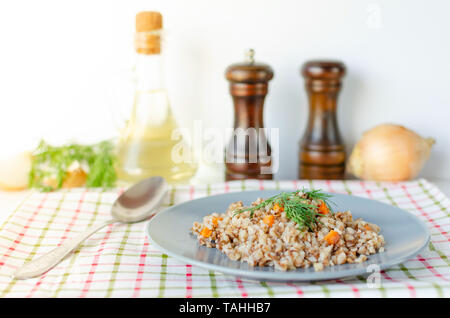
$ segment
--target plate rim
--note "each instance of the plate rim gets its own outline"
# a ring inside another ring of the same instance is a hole
[[[258,271],[248,271],[244,269],[234,268],[213,264],[193,259],[173,252],[159,245],[152,237],[150,231],[150,226],[154,223],[165,213],[176,208],[181,205],[195,201],[209,199],[229,194],[244,193],[259,193],[265,191],[275,191],[279,192],[292,191],[292,189],[265,189],[263,190],[252,190],[236,191],[212,195],[190,200],[184,201],[166,208],[155,215],[148,221],[145,227],[146,236],[149,240],[158,250],[167,255],[191,265],[198,266],[202,268],[237,277],[246,278],[262,281],[275,281],[279,282],[300,281],[323,281],[360,275],[369,275],[370,272],[361,273],[361,268],[349,269],[344,271],[323,272],[301,273],[294,271],[274,271],[270,272]],[[378,200],[339,192],[326,192],[332,194],[337,194],[369,201],[373,201],[400,210],[413,219],[423,228],[426,238],[423,244],[413,252],[407,255],[382,263],[371,263],[378,265],[381,271],[391,267],[404,262],[418,254],[429,244],[431,238],[430,231],[423,221],[418,218],[417,216],[410,212],[397,206],[391,205]],[[314,277],[317,273],[321,273],[321,277]],[[285,276],[284,278],[279,276]]]

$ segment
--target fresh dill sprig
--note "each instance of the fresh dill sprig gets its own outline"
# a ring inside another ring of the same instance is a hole
[[[113,153],[113,145],[111,141],[103,141],[97,144],[89,145],[72,144],[60,146],[52,146],[42,140],[33,152],[33,157],[31,170],[29,174],[29,188],[37,188],[43,191],[50,191],[61,188],[70,166],[75,162],[86,165],[89,169],[86,182],[86,187],[110,187],[114,186],[116,179],[116,173],[114,167],[115,157]],[[54,185],[50,186],[44,181],[49,178],[54,179]]]
[[[310,190],[303,188],[301,192],[305,194],[309,199],[317,201],[323,201],[327,206],[330,211],[332,211],[332,210],[331,204],[335,203],[329,199],[333,196],[332,195],[327,193],[321,192],[321,190],[319,189],[312,189]]]
[[[249,211],[252,218],[255,211],[265,207],[277,204],[284,209],[287,218],[297,223],[301,229],[307,228],[311,230],[320,222],[316,216],[323,216],[318,211],[318,207],[315,203],[319,203],[324,202],[332,214],[331,201],[330,199],[332,195],[325,193],[320,190],[311,190],[304,189],[291,192],[283,192],[267,199],[256,205],[238,210],[234,215]]]

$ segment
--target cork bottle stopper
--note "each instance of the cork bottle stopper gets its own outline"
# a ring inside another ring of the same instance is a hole
[[[162,16],[159,12],[149,11],[141,11],[136,16],[136,27],[135,46],[137,53],[142,54],[160,54],[161,50],[161,36],[160,31],[163,27]]]

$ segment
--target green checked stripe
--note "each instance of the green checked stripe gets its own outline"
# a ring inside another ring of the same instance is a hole
[[[245,191],[246,189],[246,185],[244,180],[242,180],[241,183],[241,191]]]
[[[438,254],[441,259],[449,266],[450,266],[450,263],[448,258],[443,252],[438,249],[430,242],[429,245],[430,250]]]
[[[380,286],[378,289],[379,293],[380,291],[380,296],[384,298],[387,296],[386,291],[386,290],[381,283]],[[344,188],[346,192],[350,195],[352,195],[352,192],[347,183],[348,182],[344,180],[343,183]],[[360,275],[356,277],[360,282],[366,285],[367,285],[367,279]],[[376,184],[379,186],[379,183]]]
[[[212,294],[213,297],[218,298],[219,296],[218,288],[217,287],[216,276],[214,272],[213,271],[209,271],[210,283],[211,290]]]
[[[30,192],[18,205],[8,217],[1,225],[0,227],[0,231],[2,231],[7,224],[9,224],[9,223],[16,214],[18,210],[22,208],[23,204],[25,204],[33,194],[33,192]]]
[[[49,229],[55,217],[59,211],[62,204],[64,200],[65,193],[63,193],[54,212],[42,230],[40,236],[39,236],[37,241],[32,250],[25,260],[23,264],[27,263],[33,259],[41,243]],[[5,295],[9,293],[14,286],[16,284],[17,280],[11,280],[10,284],[5,289],[0,296],[0,297],[4,297]]]
[[[160,298],[164,297],[164,293],[166,289],[165,282],[166,282],[167,270],[167,260],[168,256],[166,254],[162,254],[161,257],[162,259],[161,264],[160,281],[159,292],[158,297]]]
[[[328,298],[330,297],[330,291],[326,286],[325,284],[315,282],[311,282],[312,285],[316,285],[321,287],[322,290],[325,297]]]
[[[350,195],[352,194],[352,192],[349,187],[347,183],[348,182],[344,180],[343,183],[344,188],[346,192]]]
[[[381,283],[378,289],[379,293],[380,291],[380,295],[382,298],[386,298],[387,296],[386,290]],[[367,286],[367,279],[362,276],[357,276],[357,279],[366,286]]]
[[[413,275],[411,273],[403,264],[401,264],[399,265],[401,270],[408,278],[418,281],[418,279]],[[438,297],[442,297],[444,296],[443,293],[442,288],[437,284],[433,282],[430,283],[436,290]]]
[[[54,292],[53,297],[57,298],[61,292],[65,285],[72,269],[74,265],[81,248],[81,247],[85,245],[82,244],[80,248],[77,249],[73,252],[68,266],[64,272],[60,281]],[[87,228],[91,227],[95,222],[97,219],[99,207],[102,202],[102,195],[104,191],[104,189],[98,194],[98,198],[95,205],[95,209],[91,216],[91,220],[87,226]]]
[[[106,297],[111,297],[114,287],[116,281],[116,277],[119,271],[120,264],[120,260],[122,256],[125,249],[125,246],[131,231],[132,224],[127,224],[126,227],[125,233],[119,247],[114,264],[110,281],[108,288],[107,287]]]
[[[165,254],[161,254],[161,259],[162,257],[161,263],[160,280],[159,291],[158,296],[159,298],[164,297],[164,292],[166,288],[165,283],[166,283],[167,269],[167,260],[168,256]],[[169,206],[173,206],[175,202],[176,185],[175,187],[174,185],[171,191],[170,196]]]
[[[408,278],[413,280],[415,281],[419,281],[410,271],[402,262],[402,264],[398,264],[401,270]],[[398,205],[390,195],[389,192],[386,187],[385,188],[384,186],[383,191],[386,197],[393,205],[398,207]],[[437,294],[439,297],[443,297],[443,294],[442,289],[439,285],[435,283],[431,283],[431,284],[436,290]],[[386,270],[387,273],[390,270]],[[431,243],[430,241],[430,245],[432,245]]]
[[[260,282],[260,285],[264,287],[266,289],[267,293],[268,296],[270,297],[274,297],[275,295],[273,289],[271,287],[270,288],[266,282]]]
[[[429,192],[429,191],[424,185],[422,181],[419,181],[418,183],[423,192],[433,201],[434,205],[438,206],[443,213],[448,217],[450,216],[446,207],[444,207],[440,201],[433,195]]]
[[[7,272],[0,273],[0,297],[80,297],[167,297],[186,297],[186,264],[163,254],[149,243],[147,251],[143,252],[144,233],[145,223],[116,226],[108,228],[107,235],[97,235],[74,252],[59,266],[45,275],[45,279],[38,279],[34,281],[11,281]],[[381,285],[376,288],[368,285],[366,274],[336,281],[332,280],[291,284],[280,282],[263,282],[241,279],[237,286],[235,278],[193,266],[190,277],[189,294],[195,297],[239,297],[244,294],[253,297],[407,297],[416,296],[449,297],[450,285],[446,279],[450,274],[450,263],[446,252],[450,249],[450,244],[442,237],[442,233],[434,233],[433,240],[420,256],[424,259],[414,259],[395,266],[384,272]],[[60,193],[49,193],[45,206],[28,225],[24,240],[16,243],[16,233],[24,233],[25,221],[36,209],[43,194],[37,193],[30,194],[0,227],[0,245],[3,251],[12,250],[11,255],[5,259],[5,269],[16,267],[24,262],[35,258],[41,249],[55,246],[76,212],[75,207],[84,192],[83,207],[76,217],[76,228],[88,227],[107,218],[111,201],[117,197],[117,189],[96,189],[85,191],[78,189]],[[268,189],[321,188],[366,197],[372,193],[375,199],[403,208],[407,207],[411,213],[418,214],[420,208],[425,213],[432,211],[434,225],[445,228],[449,221],[450,206],[439,190],[425,180],[403,183],[368,182],[354,181],[300,180],[266,181],[244,180],[210,185],[182,186],[171,186],[163,206],[169,206],[188,200],[193,192],[209,196],[213,193],[223,193],[229,191],[243,191],[263,188]],[[417,203],[414,207],[409,203],[412,199]],[[139,267],[143,262],[146,257],[145,266]],[[139,285],[139,294],[134,290]],[[142,275],[136,275],[139,269]]]
[[[216,276],[214,272],[215,271],[209,271],[210,284],[212,296],[216,298],[220,296],[219,295],[216,280]],[[206,195],[209,196],[211,195],[211,187],[208,183],[206,190]]]
[[[441,211],[446,214],[447,218],[449,215],[445,207],[436,199],[434,195],[431,194],[421,181],[418,182],[418,183],[422,190],[439,208],[440,206]],[[450,264],[447,256],[441,251],[435,247],[431,241],[430,241],[429,245],[429,249],[437,254],[446,264],[450,266]]]

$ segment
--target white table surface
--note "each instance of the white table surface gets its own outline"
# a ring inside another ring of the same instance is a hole
[[[0,191],[0,226],[4,222],[22,200],[24,200],[29,191],[16,191],[14,192]],[[428,180],[436,185],[446,196],[450,198],[450,180]]]

